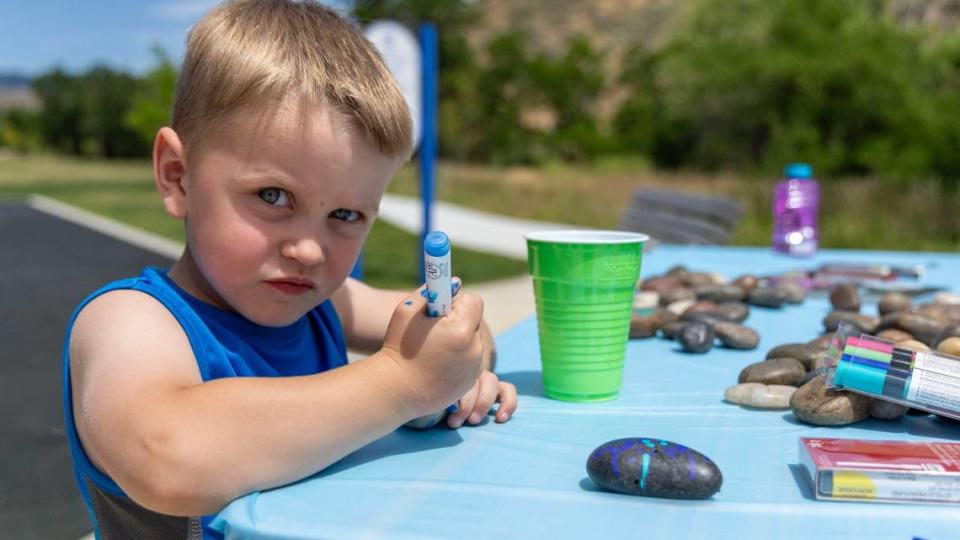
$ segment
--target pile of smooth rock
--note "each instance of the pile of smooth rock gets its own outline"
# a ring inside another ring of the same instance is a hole
[[[749,350],[758,347],[760,336],[757,331],[742,324],[749,317],[751,305],[777,309],[788,303],[803,303],[807,293],[801,286],[791,283],[769,286],[763,285],[757,276],[743,274],[731,282],[719,274],[691,271],[682,266],[675,266],[664,275],[649,277],[641,282],[635,299],[630,331],[630,339],[649,338],[658,335],[663,338],[677,340],[685,352],[706,353],[718,342],[729,348]]]
[[[769,350],[764,361],[751,364],[741,371],[737,385],[727,388],[724,397],[728,402],[763,409],[790,409],[799,420],[816,425],[842,425],[857,422],[869,417],[894,421],[906,414],[929,414],[925,411],[909,409],[905,406],[851,392],[834,390],[827,387],[823,377],[824,355],[834,332],[841,323],[851,324],[863,333],[894,342],[899,346],[919,350],[935,349],[948,354],[960,356],[960,296],[944,293],[936,295],[931,303],[914,305],[909,297],[900,293],[886,293],[878,304],[879,316],[860,314],[861,302],[858,288],[851,284],[840,284],[831,289],[830,300],[833,310],[823,320],[825,334],[809,342],[780,345]]]

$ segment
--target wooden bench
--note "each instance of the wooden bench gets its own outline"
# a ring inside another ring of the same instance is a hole
[[[638,188],[634,192],[630,203],[620,221],[619,229],[645,233],[658,242],[676,244],[727,244],[743,212],[742,206],[735,201],[722,197],[698,195],[672,191]]]

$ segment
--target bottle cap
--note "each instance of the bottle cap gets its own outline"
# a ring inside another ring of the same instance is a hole
[[[813,174],[813,169],[808,163],[791,163],[786,166],[784,172],[786,178],[797,179],[810,179]]]
[[[424,251],[431,256],[438,257],[444,256],[450,252],[450,243],[446,234],[440,231],[433,231],[427,235],[424,241]]]

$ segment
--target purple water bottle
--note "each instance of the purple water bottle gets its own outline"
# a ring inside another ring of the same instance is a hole
[[[785,166],[785,178],[775,185],[773,201],[773,250],[801,257],[814,255],[818,247],[817,223],[819,200],[819,184],[812,176],[812,167],[805,163],[793,163]]]

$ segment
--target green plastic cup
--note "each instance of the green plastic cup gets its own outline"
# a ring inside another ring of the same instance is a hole
[[[527,234],[528,264],[533,283],[536,305],[544,392],[548,398],[579,402],[607,401],[617,397],[622,384],[625,353],[628,339],[634,291],[640,273],[643,247],[649,237],[643,234],[613,231],[548,231]]]

